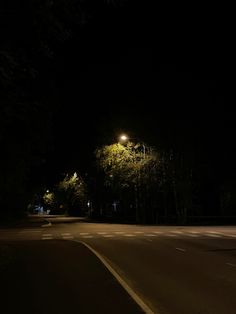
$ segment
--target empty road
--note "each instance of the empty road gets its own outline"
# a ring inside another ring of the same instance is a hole
[[[153,313],[168,314],[190,314],[235,314],[236,304],[236,226],[187,227],[179,226],[148,226],[113,224],[80,222],[72,219],[49,217],[46,222],[40,226],[33,226],[0,230],[0,241],[42,241],[39,243],[47,243],[59,240],[77,242],[85,246],[103,262],[110,266],[111,271],[119,276],[130,289]],[[62,259],[67,257],[62,253]]]

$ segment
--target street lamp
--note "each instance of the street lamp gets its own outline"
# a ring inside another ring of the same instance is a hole
[[[119,136],[119,139],[122,141],[127,141],[129,138],[124,134],[123,134]]]
[[[119,136],[120,141],[125,142],[131,140],[129,139],[138,140],[137,138],[129,138],[127,135],[123,134]],[[142,148],[143,146],[143,152],[144,158],[145,160],[146,152],[146,147],[144,143],[142,142],[141,141]]]

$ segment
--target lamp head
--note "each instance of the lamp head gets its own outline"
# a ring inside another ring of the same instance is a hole
[[[127,141],[128,139],[128,137],[124,134],[123,134],[118,138],[122,141]]]

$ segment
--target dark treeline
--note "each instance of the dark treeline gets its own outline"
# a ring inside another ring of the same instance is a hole
[[[1,149],[0,184],[0,216],[10,216],[21,215],[25,209],[31,195],[40,185],[45,183],[46,161],[53,152],[55,143],[55,137],[53,128],[57,105],[54,99],[54,95],[58,77],[58,70],[61,66],[63,60],[59,58],[66,43],[73,38],[87,19],[89,14],[79,1],[64,0],[60,1],[21,1],[11,0],[9,1],[1,1],[0,8],[0,36],[1,40],[0,49],[0,142]]]
[[[71,136],[68,132],[70,125],[67,120],[71,118],[68,114],[74,105],[71,100],[63,102],[60,92],[71,78],[78,78],[82,69],[86,68],[91,56],[91,45],[89,35],[91,35],[91,25],[98,23],[102,15],[113,11],[125,2],[120,0],[119,5],[114,1],[104,1],[98,3],[94,1],[63,0],[57,1],[46,0],[42,1],[35,0],[31,1],[27,0],[20,1],[14,0],[7,1],[3,0],[0,4],[0,142],[1,149],[0,184],[0,216],[21,215],[31,196],[43,185],[47,185],[56,182],[62,170],[58,161],[57,155],[65,157],[65,139],[68,140]],[[83,105],[78,101],[80,113],[80,121],[84,121]]]
[[[180,139],[169,146],[155,147],[157,155],[155,166],[140,164],[141,170],[132,176],[133,167],[137,166],[137,162],[128,160],[123,164],[119,154],[114,158],[114,152],[107,153],[105,160],[98,163],[100,171],[95,179],[96,183],[92,182],[94,202],[94,215],[115,219],[143,223],[176,223],[180,224],[235,223],[235,170],[234,159],[235,153],[232,149],[234,148],[232,126],[228,126],[229,133],[224,135],[225,139],[220,140],[215,128],[215,135],[219,141],[199,137],[194,138],[190,128],[186,129],[187,134],[182,134]],[[208,137],[210,133],[205,130],[203,136]],[[131,167],[127,174],[127,162]],[[224,145],[231,140],[232,146]],[[135,194],[137,188],[138,204]],[[146,161],[148,156],[146,153]]]

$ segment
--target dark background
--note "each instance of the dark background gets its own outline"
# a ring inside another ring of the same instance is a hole
[[[182,5],[178,4],[156,4],[150,1],[64,1],[27,1],[19,2],[13,0],[1,2],[1,49],[9,59],[2,57],[1,76],[4,88],[1,97],[4,108],[2,133],[4,134],[2,147],[8,146],[5,152],[17,159],[17,151],[25,151],[24,145],[31,146],[32,138],[40,138],[45,145],[36,143],[36,151],[29,156],[37,155],[38,161],[34,162],[34,157],[30,158],[30,183],[35,184],[51,185],[64,173],[77,170],[82,174],[93,172],[94,150],[100,145],[114,143],[120,133],[124,132],[160,149],[171,148],[196,151],[205,164],[225,178],[234,178],[235,174],[235,124],[233,86],[233,63],[232,21],[229,8],[207,6],[203,4]],[[24,129],[24,123],[18,121],[14,112],[18,110],[19,97],[26,108],[25,120],[31,123],[22,134],[19,130]],[[40,104],[38,114],[27,113],[34,108],[35,102]],[[5,127],[5,111],[11,123]],[[8,72],[8,62],[12,72]],[[7,143],[12,140],[11,148]],[[14,108],[11,114],[9,108]],[[37,128],[32,132],[36,124]]]
[[[63,164],[73,167],[79,166],[87,168],[95,146],[116,141],[118,134],[123,131],[158,147],[172,145],[180,140],[187,146],[191,144],[200,146],[203,151],[212,149],[212,155],[221,153],[225,150],[232,151],[234,144],[233,136],[235,123],[229,92],[230,88],[230,71],[227,69],[231,51],[227,46],[227,38],[230,34],[224,32],[225,25],[220,16],[216,16],[212,8],[202,7],[155,6],[142,2],[125,1],[122,5],[106,4],[97,8],[89,21],[77,38],[68,43],[58,56],[58,79],[55,91],[59,109],[55,119],[56,141],[56,153]],[[224,162],[222,158],[219,165]]]

